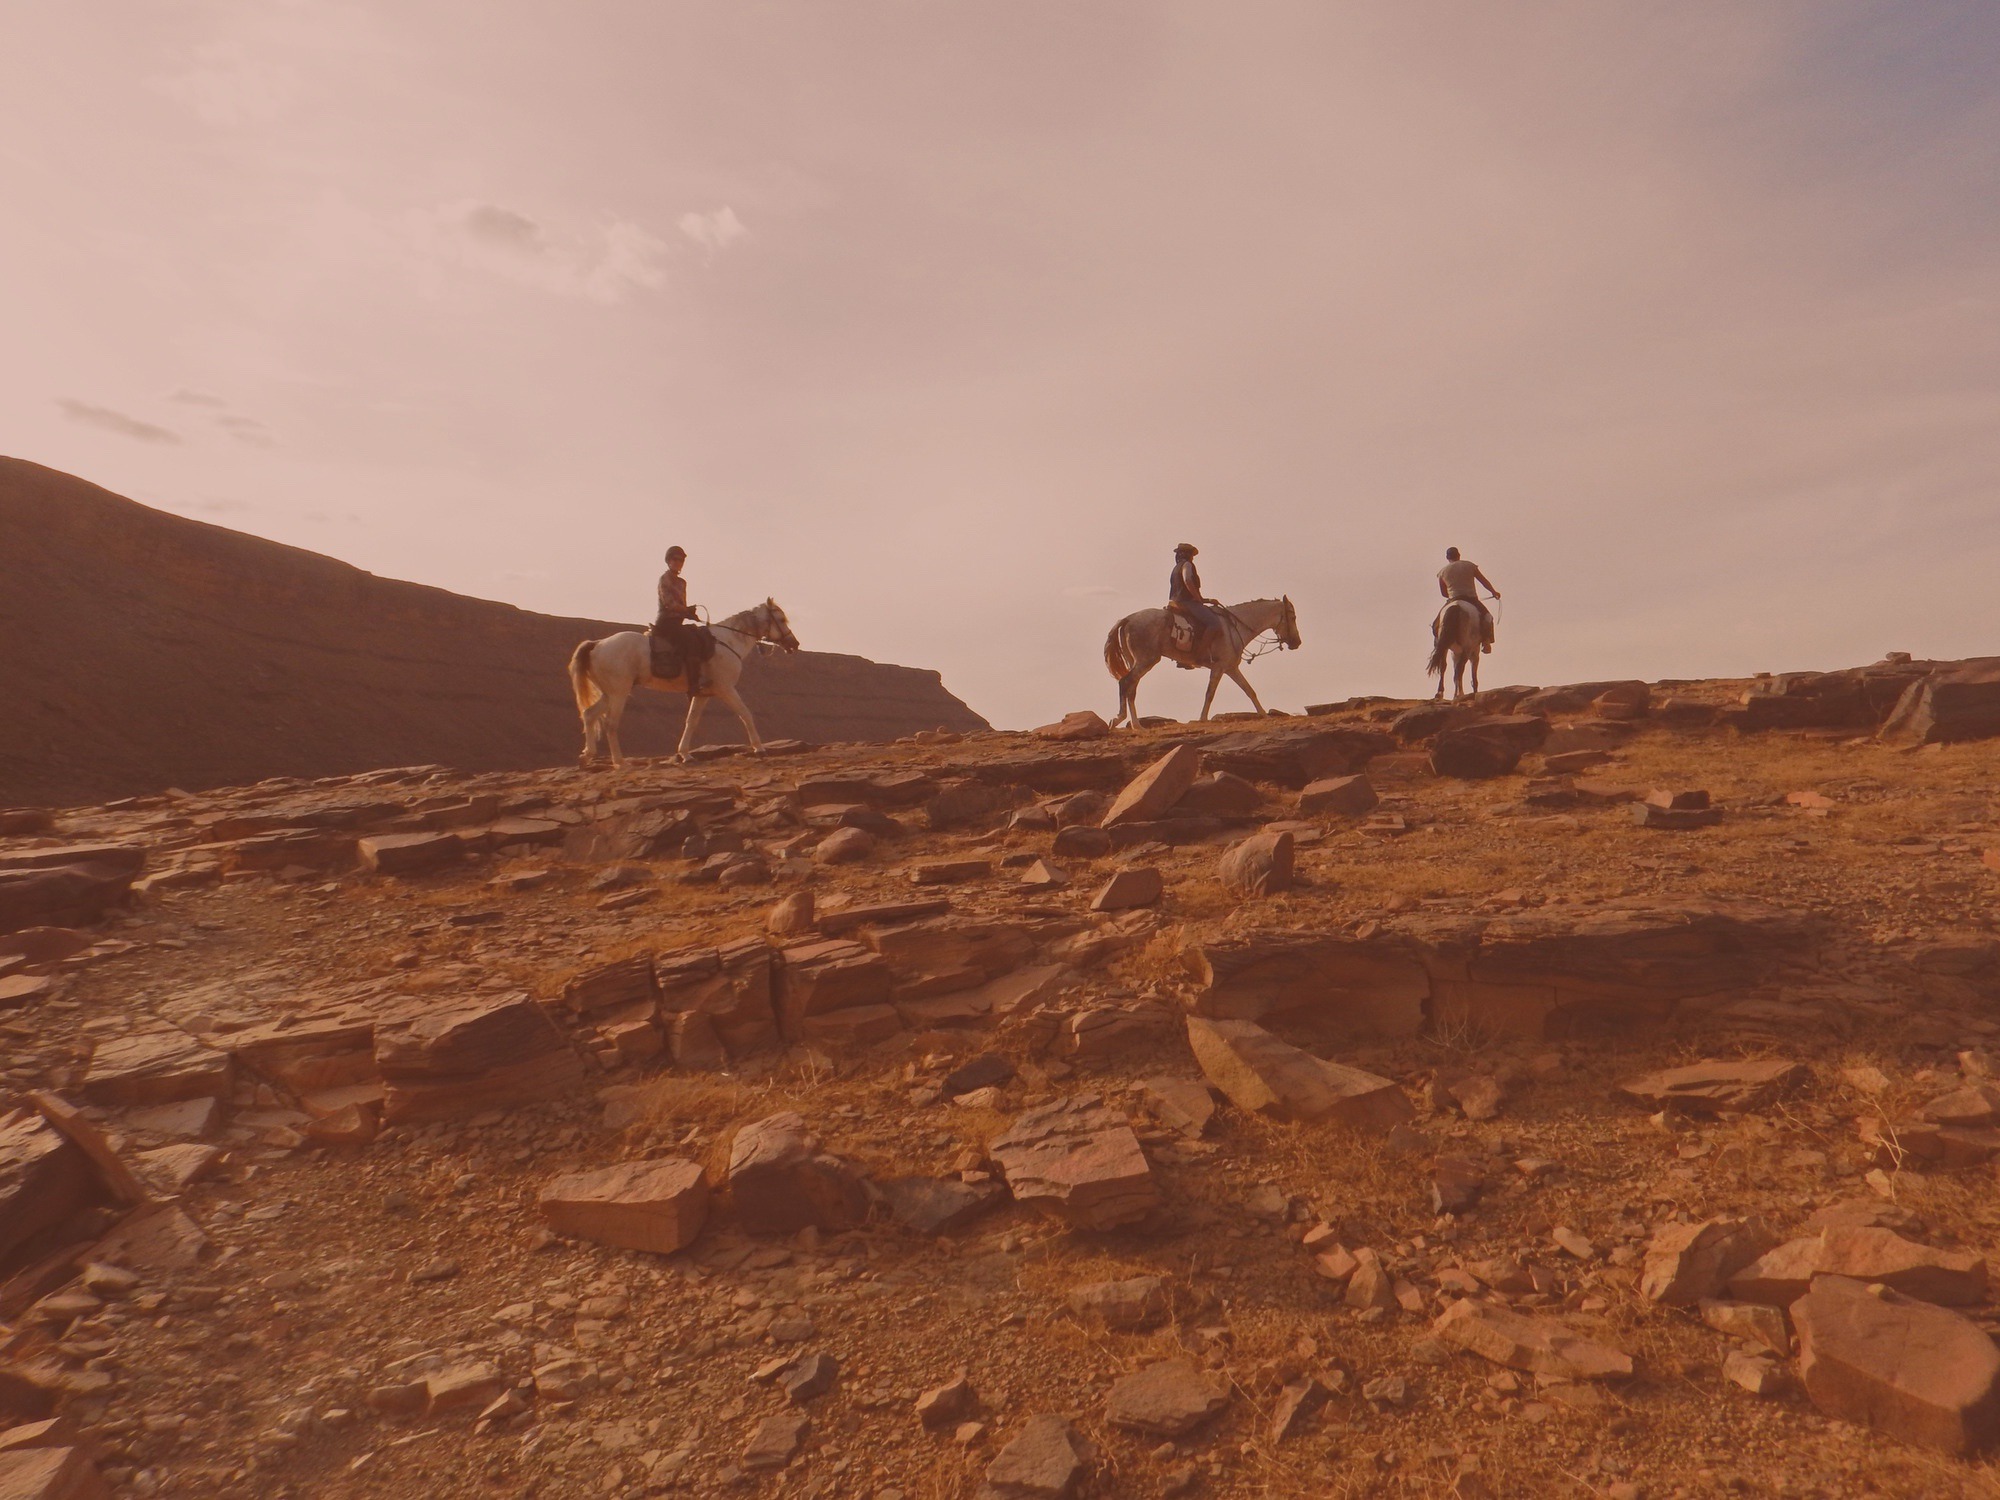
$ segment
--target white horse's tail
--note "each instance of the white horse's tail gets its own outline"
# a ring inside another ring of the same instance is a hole
[[[1463,607],[1463,601],[1454,600],[1447,603],[1438,619],[1433,648],[1428,659],[1426,670],[1427,674],[1439,676],[1441,684],[1448,664],[1449,654],[1459,627],[1458,617]]]
[[[580,715],[586,713],[601,694],[590,673],[595,645],[595,641],[585,640],[575,649],[569,662],[568,669],[577,707]]]

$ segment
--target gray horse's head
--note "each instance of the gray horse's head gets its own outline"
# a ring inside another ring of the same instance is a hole
[[[1288,596],[1282,596],[1282,611],[1276,627],[1276,634],[1287,649],[1298,649],[1302,644],[1293,603]]]

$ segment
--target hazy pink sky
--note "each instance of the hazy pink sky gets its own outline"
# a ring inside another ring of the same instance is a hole
[[[1208,585],[1227,600],[1290,592],[1307,648],[1255,669],[1267,702],[1290,706],[1362,692],[1416,693],[1442,547],[1461,545],[1508,594],[1489,683],[1731,673],[2000,650],[2000,7],[1988,0],[1290,3],[547,0],[68,0],[17,12],[0,55],[0,450],[74,472],[151,504],[329,553],[373,570],[550,611],[642,620],[666,543],[688,546],[696,598],[723,613],[775,594],[809,646],[934,667],[976,708],[1011,726],[1115,701],[1098,653],[1113,618],[1159,599],[1175,541],[1197,541]],[[1162,669],[1141,693],[1145,711],[1192,713],[1196,676]]]

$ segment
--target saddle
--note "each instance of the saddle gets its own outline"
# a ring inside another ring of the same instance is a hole
[[[688,671],[692,679],[715,652],[715,639],[706,627],[690,623],[677,632],[661,630],[657,623],[648,629],[652,675],[663,680],[673,680]]]
[[[1165,607],[1167,632],[1167,644],[1170,650],[1189,655],[1194,651],[1201,627],[1193,616],[1177,601],[1170,600]],[[1175,664],[1183,669],[1190,669],[1193,664],[1185,661],[1179,661]]]

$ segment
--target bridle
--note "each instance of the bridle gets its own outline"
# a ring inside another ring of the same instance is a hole
[[[1262,639],[1265,632],[1259,631],[1257,643],[1242,656],[1242,663],[1247,665],[1277,650],[1292,649],[1290,643],[1281,635],[1273,633],[1268,641]],[[1287,598],[1280,619],[1265,630],[1275,632],[1289,623],[1294,634],[1296,630],[1295,609]],[[1225,607],[1222,612],[1240,628],[1247,630],[1247,624]]]
[[[754,630],[725,622],[708,624],[711,633],[720,633],[743,638],[748,644],[740,651],[719,637],[716,644],[727,651],[739,662],[745,661],[750,651],[761,645],[770,645],[789,651],[796,651],[800,649],[795,637],[787,644],[784,639],[772,639]],[[775,623],[782,622],[786,637],[791,635],[788,622],[784,620],[782,611],[777,611],[777,621],[770,619],[771,606],[759,606],[749,612],[761,620],[760,630],[770,630]]]

